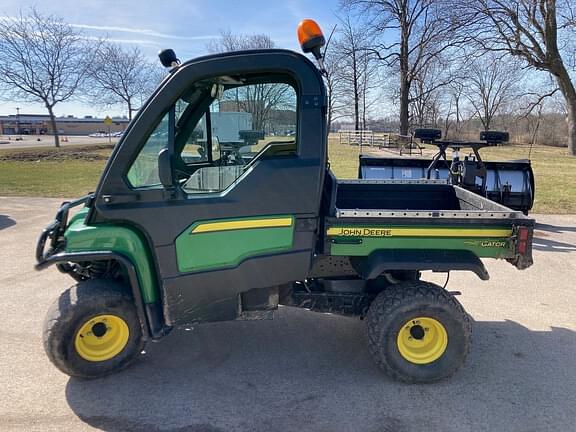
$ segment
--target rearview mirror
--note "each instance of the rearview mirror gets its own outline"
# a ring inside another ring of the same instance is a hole
[[[174,178],[172,170],[172,166],[170,154],[168,148],[163,148],[158,155],[158,175],[161,183],[165,189],[170,189],[174,187]]]

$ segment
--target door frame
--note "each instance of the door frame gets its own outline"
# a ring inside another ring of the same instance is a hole
[[[94,204],[88,217],[90,224],[107,223],[124,224],[138,230],[147,241],[151,258],[154,263],[166,324],[171,324],[210,319],[210,306],[247,290],[301,279],[306,276],[314,249],[326,160],[325,88],[319,71],[306,57],[287,50],[261,50],[204,57],[183,64],[166,78],[132,122],[110,158],[95,195]],[[211,196],[171,199],[163,189],[135,190],[126,182],[125,175],[130,163],[141,148],[159,120],[193,82],[214,76],[259,73],[287,74],[297,85],[298,106],[297,119],[297,157],[289,159],[259,161],[261,174],[250,182],[240,182],[233,193],[225,193],[218,197]],[[194,203],[199,210],[213,203],[215,198],[222,202],[214,208],[214,215],[226,215],[226,209],[244,208],[229,215],[235,217],[282,215],[294,215],[294,247],[286,253],[268,255],[245,260],[236,267],[186,274],[178,271],[174,240],[194,221],[211,218],[204,213],[196,219],[175,223],[173,215]],[[284,195],[273,203],[260,202],[249,192],[256,190],[258,182],[273,174],[279,177],[279,189]],[[195,286],[193,294],[186,287]],[[291,191],[287,189],[286,183],[290,183]]]

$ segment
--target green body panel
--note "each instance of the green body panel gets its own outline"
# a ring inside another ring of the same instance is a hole
[[[264,217],[268,220],[276,218],[280,220],[289,218],[291,222],[289,226],[245,228],[206,232],[193,232],[198,226],[212,223],[229,222],[246,222],[248,226],[252,220],[257,222],[260,218],[243,218],[196,222],[176,238],[176,251],[178,268],[180,272],[190,272],[235,267],[247,258],[256,256],[282,252],[291,250],[293,246],[294,232],[293,216],[275,216],[273,217]]]
[[[446,226],[442,227],[420,226],[404,226],[403,228],[410,228],[426,230],[442,229],[454,230],[457,235],[444,236],[440,235],[430,236],[423,235],[419,236],[356,236],[352,235],[342,236],[329,236],[331,239],[330,254],[336,256],[367,256],[378,249],[394,249],[399,250],[403,249],[418,250],[464,250],[472,252],[481,258],[513,258],[515,254],[510,235],[506,237],[485,235],[467,236],[457,236],[460,227],[452,227]],[[509,230],[511,227],[502,227],[497,229]],[[480,234],[483,227],[476,227]],[[376,225],[372,228],[383,228]]]
[[[140,285],[143,299],[145,303],[152,303],[158,300],[157,285],[152,260],[146,242],[136,230],[125,226],[118,225],[102,224],[90,226],[85,224],[85,219],[89,209],[83,209],[72,217],[64,235],[66,240],[65,251],[69,253],[86,252],[112,251],[122,254],[132,262],[135,267]]]
[[[363,238],[361,244],[341,243],[333,243],[331,247],[331,255],[338,256],[367,256],[372,252],[381,249],[442,250],[467,250],[472,252],[481,258],[512,258],[514,254],[509,242],[500,238],[487,238],[480,240],[477,238]],[[491,244],[490,242],[500,245],[498,247],[481,245]],[[348,237],[345,241],[350,241]]]

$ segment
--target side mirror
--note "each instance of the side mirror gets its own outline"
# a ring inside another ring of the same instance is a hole
[[[158,175],[161,183],[165,189],[170,189],[174,187],[174,178],[172,170],[172,163],[169,151],[167,148],[163,148],[158,155]]]

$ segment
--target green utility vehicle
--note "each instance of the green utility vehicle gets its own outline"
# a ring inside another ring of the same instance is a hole
[[[91,379],[122,369],[138,356],[146,341],[162,339],[175,326],[196,322],[269,318],[280,305],[366,318],[368,348],[380,367],[391,376],[404,382],[433,382],[450,376],[462,365],[470,348],[471,322],[453,294],[439,286],[420,280],[420,271],[471,271],[484,281],[489,276],[480,258],[504,259],[520,270],[531,266],[533,219],[443,180],[359,180],[339,181],[332,175],[327,158],[326,93],[320,69],[303,56],[292,51],[272,49],[210,55],[180,64],[171,50],[161,52],[161,61],[173,68],[128,127],[109,160],[95,192],[76,201],[64,203],[51,224],[41,234],[36,251],[38,270],[53,264],[78,282],[53,304],[45,321],[44,344],[48,357],[63,373]],[[324,39],[314,22],[304,21],[298,30],[302,46],[319,58]],[[227,122],[224,136],[212,122],[216,113],[250,113],[220,116],[238,120],[235,132]]]

